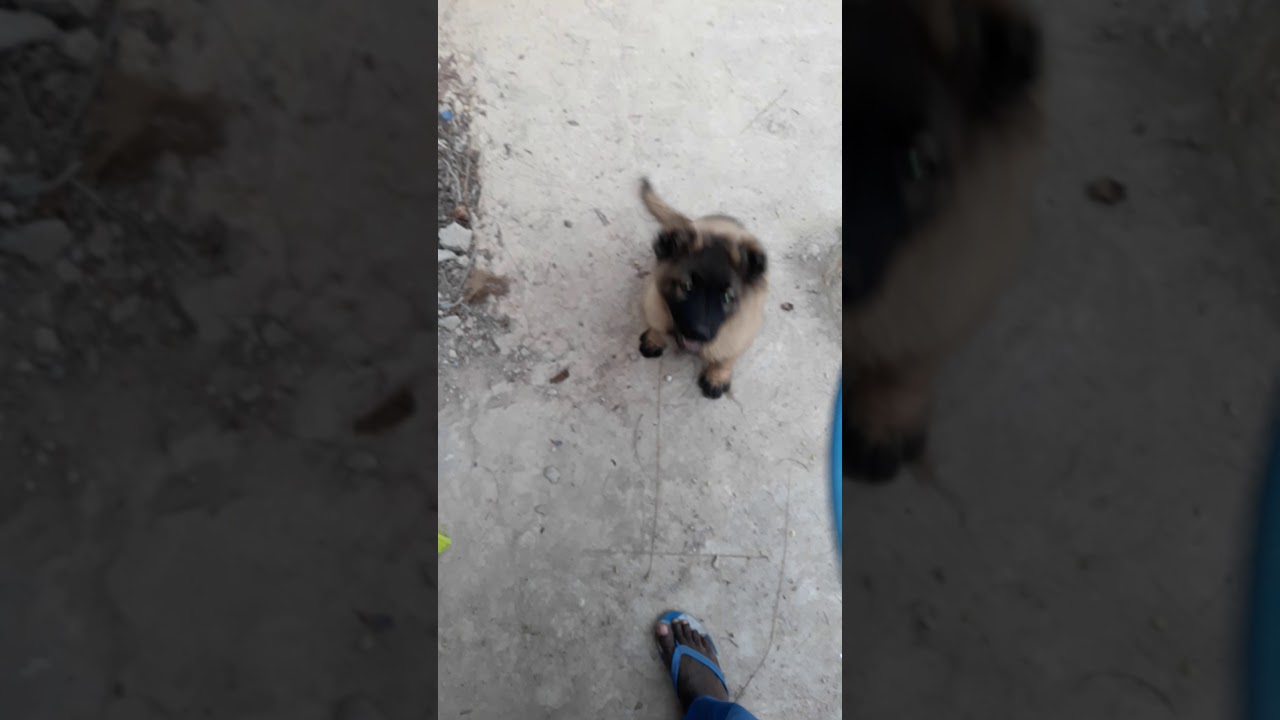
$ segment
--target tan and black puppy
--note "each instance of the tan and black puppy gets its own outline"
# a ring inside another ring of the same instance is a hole
[[[641,181],[641,197],[644,205],[661,226],[653,245],[656,263],[644,290],[643,309],[647,328],[640,338],[640,354],[651,359],[661,355],[670,340],[686,352],[697,354],[705,364],[698,383],[705,397],[720,398],[730,387],[734,364],[753,342],[763,324],[767,282],[767,257],[758,240],[733,218],[723,215],[710,215],[693,220],[673,209],[655,194],[647,178]]]
[[[851,123],[845,130],[845,212],[843,246],[843,350],[847,383],[843,443],[845,479],[891,480],[903,464],[922,458],[935,379],[944,359],[975,330],[1012,278],[1021,244],[1029,232],[1043,124],[1038,98],[1041,81],[1041,34],[1036,20],[1016,0],[864,0],[850,4],[846,28],[846,79],[852,81],[846,91]]]

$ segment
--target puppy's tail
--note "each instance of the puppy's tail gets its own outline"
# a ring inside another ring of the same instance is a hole
[[[688,232],[692,230],[692,221],[687,217],[670,206],[655,193],[648,178],[642,177],[640,187],[640,196],[646,208],[664,229],[684,231]]]

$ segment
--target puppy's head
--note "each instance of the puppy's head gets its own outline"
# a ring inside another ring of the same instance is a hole
[[[739,309],[746,298],[763,288],[767,266],[766,255],[759,243],[735,219],[719,215],[692,220],[670,207],[655,194],[647,180],[642,180],[641,194],[644,204],[661,226],[653,245],[657,266],[654,279],[674,321],[677,342],[685,349],[695,351],[715,339],[721,328]]]
[[[957,183],[963,182],[966,164],[991,144],[1020,107],[1025,106],[1041,75],[1041,37],[1034,20],[1017,9],[1015,0],[862,0],[849,4],[845,48],[853,48],[846,78],[853,80],[846,93],[853,125],[844,133],[847,151],[845,227],[851,231],[845,245],[844,304],[851,305],[875,292],[894,253],[944,210]]]

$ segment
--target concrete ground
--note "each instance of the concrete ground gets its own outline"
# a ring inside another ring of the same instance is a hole
[[[723,4],[687,6],[669,2],[650,8],[603,2],[544,12],[509,3],[444,3],[440,11],[442,43],[473,78],[483,114],[475,120],[485,193],[475,237],[513,288],[496,306],[512,320],[499,355],[441,365],[440,520],[456,542],[440,559],[441,717],[514,718],[671,718],[675,700],[650,635],[653,619],[670,607],[697,613],[717,636],[732,692],[763,717],[834,717],[840,709],[840,592],[823,460],[839,365],[838,292],[823,284],[841,217],[841,37],[839,5],[814,3],[802,11],[755,3],[728,14]],[[761,237],[770,254],[772,291],[764,333],[738,366],[731,397],[712,402],[700,396],[695,361],[676,355],[648,361],[638,355],[640,271],[651,265],[654,226],[638,204],[638,180],[644,172],[673,205],[699,215],[723,210],[740,218]],[[571,374],[560,384],[549,383],[564,368]]]
[[[824,278],[841,213],[841,18],[838,3],[660,3],[642,8],[606,1],[538,10],[519,3],[450,2],[440,5],[441,41],[474,81],[484,194],[475,237],[513,288],[494,308],[511,322],[495,354],[446,360],[440,375],[440,519],[456,542],[440,559],[441,717],[514,718],[677,717],[650,635],[653,617],[671,606],[697,613],[720,641],[731,691],[762,718],[928,718],[1221,718],[1233,699],[1241,567],[1261,433],[1280,355],[1280,255],[1274,247],[1274,199],[1252,173],[1277,150],[1261,73],[1226,95],[1217,89],[1253,71],[1244,56],[1260,42],[1228,7],[1190,1],[1046,3],[1052,132],[1036,237],[1021,278],[993,319],[950,368],[939,403],[934,454],[943,490],[907,480],[887,488],[854,488],[846,499],[845,604],[831,549],[822,461],[833,382],[839,370],[836,314]],[[695,213],[726,210],[757,230],[771,253],[774,288],[765,332],[739,368],[731,401],[700,398],[689,359],[640,360],[637,297],[652,227],[637,205],[634,182],[644,172],[676,206]],[[1124,183],[1128,200],[1110,207],[1090,201],[1083,188],[1104,175]]]

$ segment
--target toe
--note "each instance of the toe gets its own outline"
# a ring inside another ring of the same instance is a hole
[[[677,644],[684,645],[689,645],[691,641],[690,638],[690,632],[688,624],[686,620],[676,620],[673,624],[673,630],[675,638]]]
[[[660,649],[665,659],[669,662],[675,648],[675,641],[672,628],[668,623],[662,622],[658,622],[655,628],[655,636]]]

